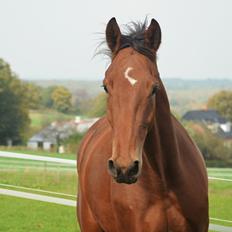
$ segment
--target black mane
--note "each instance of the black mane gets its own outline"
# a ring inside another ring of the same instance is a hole
[[[144,35],[147,28],[147,19],[145,19],[144,22],[132,22],[128,25],[124,25],[125,31],[122,35],[121,37],[120,46],[118,50],[114,52],[113,54],[109,48],[102,49],[98,51],[97,50],[97,54],[103,54],[108,56],[112,58],[113,55],[118,53],[121,50],[125,48],[130,47],[149,58],[150,60],[154,62],[156,58],[156,53],[155,55],[153,51],[146,46],[145,43]],[[104,41],[100,43],[99,48],[102,44],[106,44],[106,43],[105,39]]]

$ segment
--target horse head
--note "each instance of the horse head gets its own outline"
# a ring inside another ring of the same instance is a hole
[[[122,34],[114,17],[108,23],[106,29],[106,41],[111,53],[112,61],[106,72],[103,84],[104,88],[108,95],[107,106],[107,118],[112,128],[112,155],[108,162],[108,168],[109,172],[118,183],[122,183],[131,184],[136,182],[141,172],[142,162],[142,156],[144,143],[149,130],[155,122],[156,102],[156,95],[159,91],[160,80],[156,62],[156,53],[161,42],[161,31],[158,22],[152,19],[150,24],[147,28],[145,24],[137,25],[137,28],[131,29],[127,35]]]

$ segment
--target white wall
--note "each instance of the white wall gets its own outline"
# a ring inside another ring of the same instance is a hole
[[[228,122],[224,124],[220,124],[220,128],[225,132],[230,132],[231,130],[231,124],[232,123]]]
[[[30,142],[30,140],[27,144],[27,146],[31,149],[38,149],[38,143],[36,142]]]
[[[43,149],[46,150],[50,150],[51,149],[51,145],[53,145],[49,142],[44,142],[43,145]]]

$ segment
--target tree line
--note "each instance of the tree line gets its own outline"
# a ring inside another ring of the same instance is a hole
[[[20,80],[16,74],[12,71],[10,65],[2,59],[0,59],[0,145],[5,145],[11,141],[12,141],[16,144],[19,144],[25,141],[27,137],[27,133],[30,125],[29,110],[32,109],[48,108],[52,108],[63,113],[69,113],[72,109],[71,98],[72,100],[72,95],[69,90],[62,86],[56,86],[45,88],[40,87],[35,85],[31,83]]]
[[[12,140],[14,144],[21,144],[26,141],[30,125],[29,110],[37,110],[52,109],[65,114],[80,114],[85,115],[88,117],[100,117],[105,113],[106,97],[104,93],[100,94],[92,99],[76,99],[68,89],[63,86],[56,86],[42,87],[26,81],[21,80],[12,70],[9,64],[0,58],[0,145],[5,145]]]
[[[10,66],[4,60],[0,59],[0,144],[6,144],[8,141],[13,140],[18,143],[22,142],[26,135],[26,132],[30,122],[28,113],[29,107],[30,98],[28,97],[27,86],[21,81],[19,79],[16,74],[12,72]]]
[[[28,99],[30,99],[29,105],[28,105],[30,109],[34,109],[35,110],[43,108],[51,108],[63,113],[70,113],[72,109],[72,103],[71,105],[72,96],[71,92],[66,88],[62,86],[53,86],[45,88],[36,85],[31,83],[23,83],[26,87],[27,91]]]
[[[105,93],[100,94],[91,100],[88,99],[75,102],[73,99],[72,93],[66,88],[62,86],[41,87],[29,82],[22,81],[18,77],[11,69],[10,65],[2,59],[0,59],[0,145],[6,145],[10,140],[17,144],[23,143],[26,140],[28,129],[30,125],[29,110],[47,109],[47,108],[56,110],[63,113],[78,114],[82,113],[90,117],[102,117],[106,112],[106,107],[107,97]],[[191,123],[184,122],[184,125],[202,152],[206,160],[213,160],[232,161],[231,147],[225,146],[224,141],[213,134],[206,128],[204,128],[205,133],[198,133],[200,131],[192,130]],[[224,90],[215,94],[208,99],[207,106],[208,108],[217,110],[222,116],[231,121],[232,121],[232,91]]]

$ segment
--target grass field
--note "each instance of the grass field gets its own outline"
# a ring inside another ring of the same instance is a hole
[[[0,195],[0,232],[7,232],[36,231],[51,231],[66,232],[79,231],[76,224],[75,207],[62,206],[54,204],[35,201]],[[77,177],[75,167],[61,164],[59,165],[53,163],[5,158],[0,158],[0,184],[20,186],[56,192],[73,195],[76,196]],[[210,209],[210,217],[228,220],[232,220],[232,182],[226,182],[215,180],[210,180],[209,183]],[[232,179],[232,169],[214,169],[216,168],[208,170],[210,176]],[[69,196],[58,196],[52,193],[38,193],[41,194],[65,198],[75,200],[75,197]],[[21,190],[16,187],[2,186],[0,185],[0,188],[4,188],[21,191],[30,192],[35,192],[32,190]],[[212,220],[211,223],[229,226],[232,226],[232,223],[215,221]]]
[[[64,114],[60,112],[54,111],[56,110],[47,109],[46,110],[42,111],[44,110],[35,111],[31,110],[29,115],[31,120],[31,127],[36,128],[40,128],[49,124],[54,121],[66,120],[75,119],[75,117],[74,115],[70,115]]]
[[[210,187],[209,192],[210,196],[209,200],[210,208],[210,217],[215,218],[219,218],[232,221],[232,182],[226,182],[218,181],[212,180],[214,181],[210,181]],[[232,223],[228,223],[224,222],[223,225],[225,225],[232,226]]]
[[[48,162],[44,162],[28,160],[13,159],[7,158],[0,158],[0,183],[26,187],[46,190],[50,191],[61,192],[75,195],[76,193],[77,177],[76,172],[76,168],[72,166],[63,164],[59,165],[54,163]]]
[[[75,207],[64,206],[48,203],[17,198],[13,197],[3,196],[0,195],[1,208],[0,209],[0,232],[37,232],[41,231],[46,232],[75,232],[79,231],[76,221],[75,211]]]

